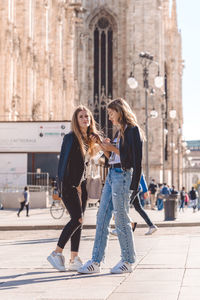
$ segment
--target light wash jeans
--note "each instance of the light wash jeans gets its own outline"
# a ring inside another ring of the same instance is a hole
[[[92,260],[99,263],[103,260],[107,243],[109,232],[109,224],[112,216],[112,212],[114,212],[115,224],[121,249],[121,256],[122,260],[131,263],[135,263],[136,254],[134,248],[134,243],[131,222],[128,214],[129,208],[130,187],[132,176],[132,170],[124,171],[118,168],[110,168],[108,173],[102,193],[101,198],[100,205],[97,216],[96,234],[94,243],[92,256]]]

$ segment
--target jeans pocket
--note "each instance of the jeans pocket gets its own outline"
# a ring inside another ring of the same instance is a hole
[[[123,173],[124,172],[123,169],[119,168],[115,168],[115,172],[118,173]]]

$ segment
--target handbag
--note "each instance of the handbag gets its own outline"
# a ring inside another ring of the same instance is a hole
[[[89,177],[87,180],[87,184],[86,189],[87,187],[88,198],[91,199],[95,199],[99,200],[101,196],[102,186],[102,182],[100,177]]]

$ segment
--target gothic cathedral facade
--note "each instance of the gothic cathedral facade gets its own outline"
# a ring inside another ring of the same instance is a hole
[[[154,178],[158,182],[166,181],[181,186],[180,175],[182,171],[181,145],[181,130],[183,122],[182,111],[182,74],[183,68],[181,38],[177,23],[176,1],[163,0],[19,0],[0,1],[0,68],[0,121],[33,121],[70,120],[75,106],[82,104],[89,106],[102,126],[108,127],[105,110],[107,101],[119,97],[125,98],[135,112],[142,128],[146,131],[146,125],[148,121],[149,178]],[[138,56],[142,53],[151,53],[154,62],[148,66],[148,89],[145,97],[144,78],[144,69]],[[132,90],[126,82],[133,70],[138,83],[137,89]],[[164,84],[162,88],[155,88],[154,79],[158,73],[158,65],[160,74],[164,79]],[[170,118],[170,111],[177,110],[175,119]],[[144,171],[146,159],[144,152]],[[178,149],[179,158],[175,153]]]

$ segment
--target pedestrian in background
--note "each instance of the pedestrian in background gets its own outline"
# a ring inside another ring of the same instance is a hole
[[[170,190],[166,183],[163,183],[163,186],[161,192],[163,194],[163,198],[169,197],[167,196],[170,194]]]
[[[185,207],[188,207],[189,203],[189,197],[187,192],[185,192]]]
[[[132,204],[133,205],[135,209],[140,215],[144,220],[149,227],[148,231],[144,234],[146,235],[150,235],[152,234],[158,229],[156,225],[152,223],[152,222],[146,212],[143,208],[140,201],[140,193],[144,193],[144,194],[148,192],[148,187],[145,178],[146,177],[142,174],[140,181],[139,191],[140,189],[139,195],[136,196]]]
[[[185,187],[182,187],[182,189],[180,193],[180,202],[179,213],[181,210],[181,208],[184,213],[184,207],[186,194],[185,191]]]
[[[150,191],[150,197],[151,209],[154,210],[155,210],[156,200],[157,184],[156,184],[154,179],[153,178],[151,182],[150,182],[148,190]]]
[[[189,197],[191,201],[193,209],[194,214],[195,213],[197,206],[197,199],[198,195],[197,197],[197,192],[194,188],[193,186],[189,193]]]
[[[78,255],[83,219],[83,215],[86,207],[87,199],[86,181],[87,177],[87,169],[90,157],[94,156],[96,144],[91,137],[92,134],[99,134],[96,128],[95,122],[91,112],[84,106],[80,105],[74,112],[71,123],[72,131],[64,136],[60,156],[58,168],[58,190],[62,195],[62,199],[68,211],[71,218],[64,228],[59,238],[56,248],[47,258],[50,264],[56,269],[60,271],[65,271],[65,259],[62,253],[65,246],[68,241],[71,240],[71,258],[67,269],[76,271],[82,264],[81,260]]]
[[[178,195],[178,191],[176,190],[174,185],[172,185],[172,188],[170,190],[170,194],[174,195]]]
[[[157,207],[159,211],[163,209],[163,196],[162,189],[163,185],[162,184],[158,184],[158,188],[157,199]]]
[[[24,208],[25,206],[26,210],[26,216],[29,217],[29,208],[30,194],[27,186],[24,187],[23,197],[23,201],[21,202],[20,203],[20,207],[18,211],[17,216],[19,217],[21,212]]]
[[[133,202],[139,191],[139,186],[142,168],[142,142],[141,131],[136,118],[130,107],[126,101],[119,98],[110,102],[108,106],[108,113],[110,121],[119,128],[115,137],[116,139],[116,144],[115,146],[108,141],[102,145],[104,150],[108,151],[107,156],[109,160],[108,162],[110,166],[101,197],[100,204],[97,216],[96,232],[92,255],[92,259],[86,262],[78,271],[80,273],[86,273],[88,274],[100,272],[100,264],[104,258],[109,232],[109,224],[112,217],[112,212],[114,212],[115,220],[115,224],[121,250],[121,260],[111,269],[111,273],[128,273],[132,272],[132,264],[136,261],[136,256],[132,230],[131,221],[129,217],[129,212],[130,190],[132,190],[131,198]]]

